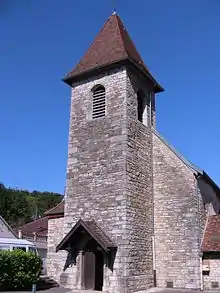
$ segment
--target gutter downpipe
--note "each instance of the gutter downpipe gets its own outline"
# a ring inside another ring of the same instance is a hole
[[[152,190],[153,194],[153,198],[152,202],[153,206],[153,228],[152,243],[153,265],[153,283],[154,287],[157,287],[156,267],[156,258],[155,241],[155,218],[154,214],[155,210],[155,206],[154,189],[154,172],[153,167],[154,169],[153,163],[152,161],[152,172],[153,186]],[[152,122],[152,94],[150,91],[150,95],[149,116],[149,126],[151,130],[152,148],[151,153],[153,159],[153,136],[152,127],[153,129]]]
[[[197,173],[195,176],[196,180],[196,185],[195,183],[196,190],[197,202],[198,218],[198,227],[199,231],[198,236],[199,257],[199,261],[200,277],[200,290],[202,291],[204,290],[203,279],[203,268],[202,259],[203,253],[201,251],[201,246],[203,239],[204,235],[204,231],[203,234],[203,236],[200,243],[200,232],[201,227],[200,226],[199,203],[199,196],[198,179],[199,179],[201,175]]]
[[[200,290],[203,291],[204,290],[203,277],[203,266],[202,261],[203,253],[200,253],[200,275],[201,283]]]
[[[201,277],[201,289],[203,292],[204,288],[204,284],[203,279],[204,281],[203,276],[203,265],[202,261],[203,257],[203,253],[201,250],[200,255],[200,261]],[[209,215],[207,215],[206,222],[204,228],[203,237],[202,235],[201,243],[203,243],[203,241],[205,233],[209,218]]]
[[[201,239],[200,250],[200,272],[201,284],[200,288],[202,292],[204,290],[203,273],[203,265],[202,261],[203,257],[203,252],[201,250],[201,246],[203,242],[205,234],[206,229],[208,224],[209,216],[209,212],[207,215],[205,224],[203,234]],[[198,174],[197,176],[196,174],[197,183],[196,181],[197,185],[196,183],[196,189],[198,201],[199,202],[198,184],[198,179],[204,175],[202,174]],[[199,229],[200,227],[200,221],[198,222],[199,224]],[[199,213],[199,210],[198,211]],[[199,218],[198,219],[199,221]]]

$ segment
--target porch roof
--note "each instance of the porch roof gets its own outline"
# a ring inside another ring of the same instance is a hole
[[[82,237],[85,232],[98,243],[99,246],[106,252],[107,252],[112,248],[116,248],[116,246],[114,243],[106,233],[98,226],[94,220],[90,221],[83,221],[81,218],[70,231],[64,238],[57,246],[56,248],[56,252],[60,250],[64,250],[69,246],[77,246],[78,242],[80,242]]]

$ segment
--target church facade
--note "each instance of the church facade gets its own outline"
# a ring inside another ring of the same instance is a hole
[[[189,162],[174,150],[156,130],[156,112],[155,99],[164,90],[150,73],[135,47],[118,15],[114,13],[109,18],[80,62],[63,80],[71,87],[71,99],[66,192],[65,201],[45,214],[49,217],[48,226],[48,240],[47,273],[51,276],[62,286],[77,290],[93,290],[118,293],[142,291],[154,286],[164,287],[203,289],[218,287],[218,249],[214,253],[210,247],[210,234],[207,228],[211,217],[217,218],[220,210],[220,189],[206,173]],[[213,262],[215,269],[211,275],[208,269]]]

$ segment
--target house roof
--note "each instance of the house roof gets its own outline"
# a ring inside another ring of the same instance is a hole
[[[6,244],[11,245],[9,244],[24,245],[28,245],[33,246],[35,245],[31,242],[25,239],[9,238],[0,238],[0,243],[2,244]]]
[[[9,231],[9,233],[10,231],[13,238],[13,235],[16,239],[17,237],[17,236],[15,232],[14,232],[12,228],[5,220],[1,215],[0,218],[0,222],[1,222],[6,226]]]
[[[92,44],[86,53],[82,58],[76,67],[71,71],[70,71],[64,79],[65,82],[71,85],[72,81],[82,76],[86,73],[93,72],[96,70],[107,67],[114,64],[118,65],[121,61],[127,61],[135,67],[139,69],[145,77],[146,76],[153,83],[155,88],[155,92],[160,92],[164,90],[157,82],[153,77],[144,63],[120,18],[116,13],[113,13],[108,19],[94,40]]]
[[[60,203],[51,209],[47,211],[44,213],[46,217],[47,216],[52,216],[56,217],[56,216],[60,217],[58,216],[63,216],[64,214],[64,201],[63,199]]]
[[[37,233],[38,236],[47,236],[48,232],[48,217],[43,217],[36,220],[26,224],[18,228],[18,230],[21,230],[24,235],[27,235],[35,233],[33,232]]]
[[[69,245],[73,246],[77,246],[78,242],[80,242],[80,241],[83,236],[85,231],[96,241],[105,252],[108,252],[109,248],[117,247],[114,243],[104,231],[98,226],[94,220],[90,221],[83,221],[81,218],[76,224],[64,238],[56,248],[56,251],[63,250],[65,250]]]
[[[202,243],[201,250],[203,252],[215,252],[220,251],[220,215],[214,215],[209,217],[206,226],[204,236]]]

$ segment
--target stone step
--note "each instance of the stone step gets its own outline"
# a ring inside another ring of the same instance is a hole
[[[100,292],[105,293],[109,293],[105,291],[101,291],[89,290],[71,290],[71,293],[95,293],[99,292],[100,293]]]
[[[44,290],[52,288],[59,287],[59,284],[51,278],[47,276],[43,275],[45,276],[41,276],[39,282],[37,284],[37,290]]]

